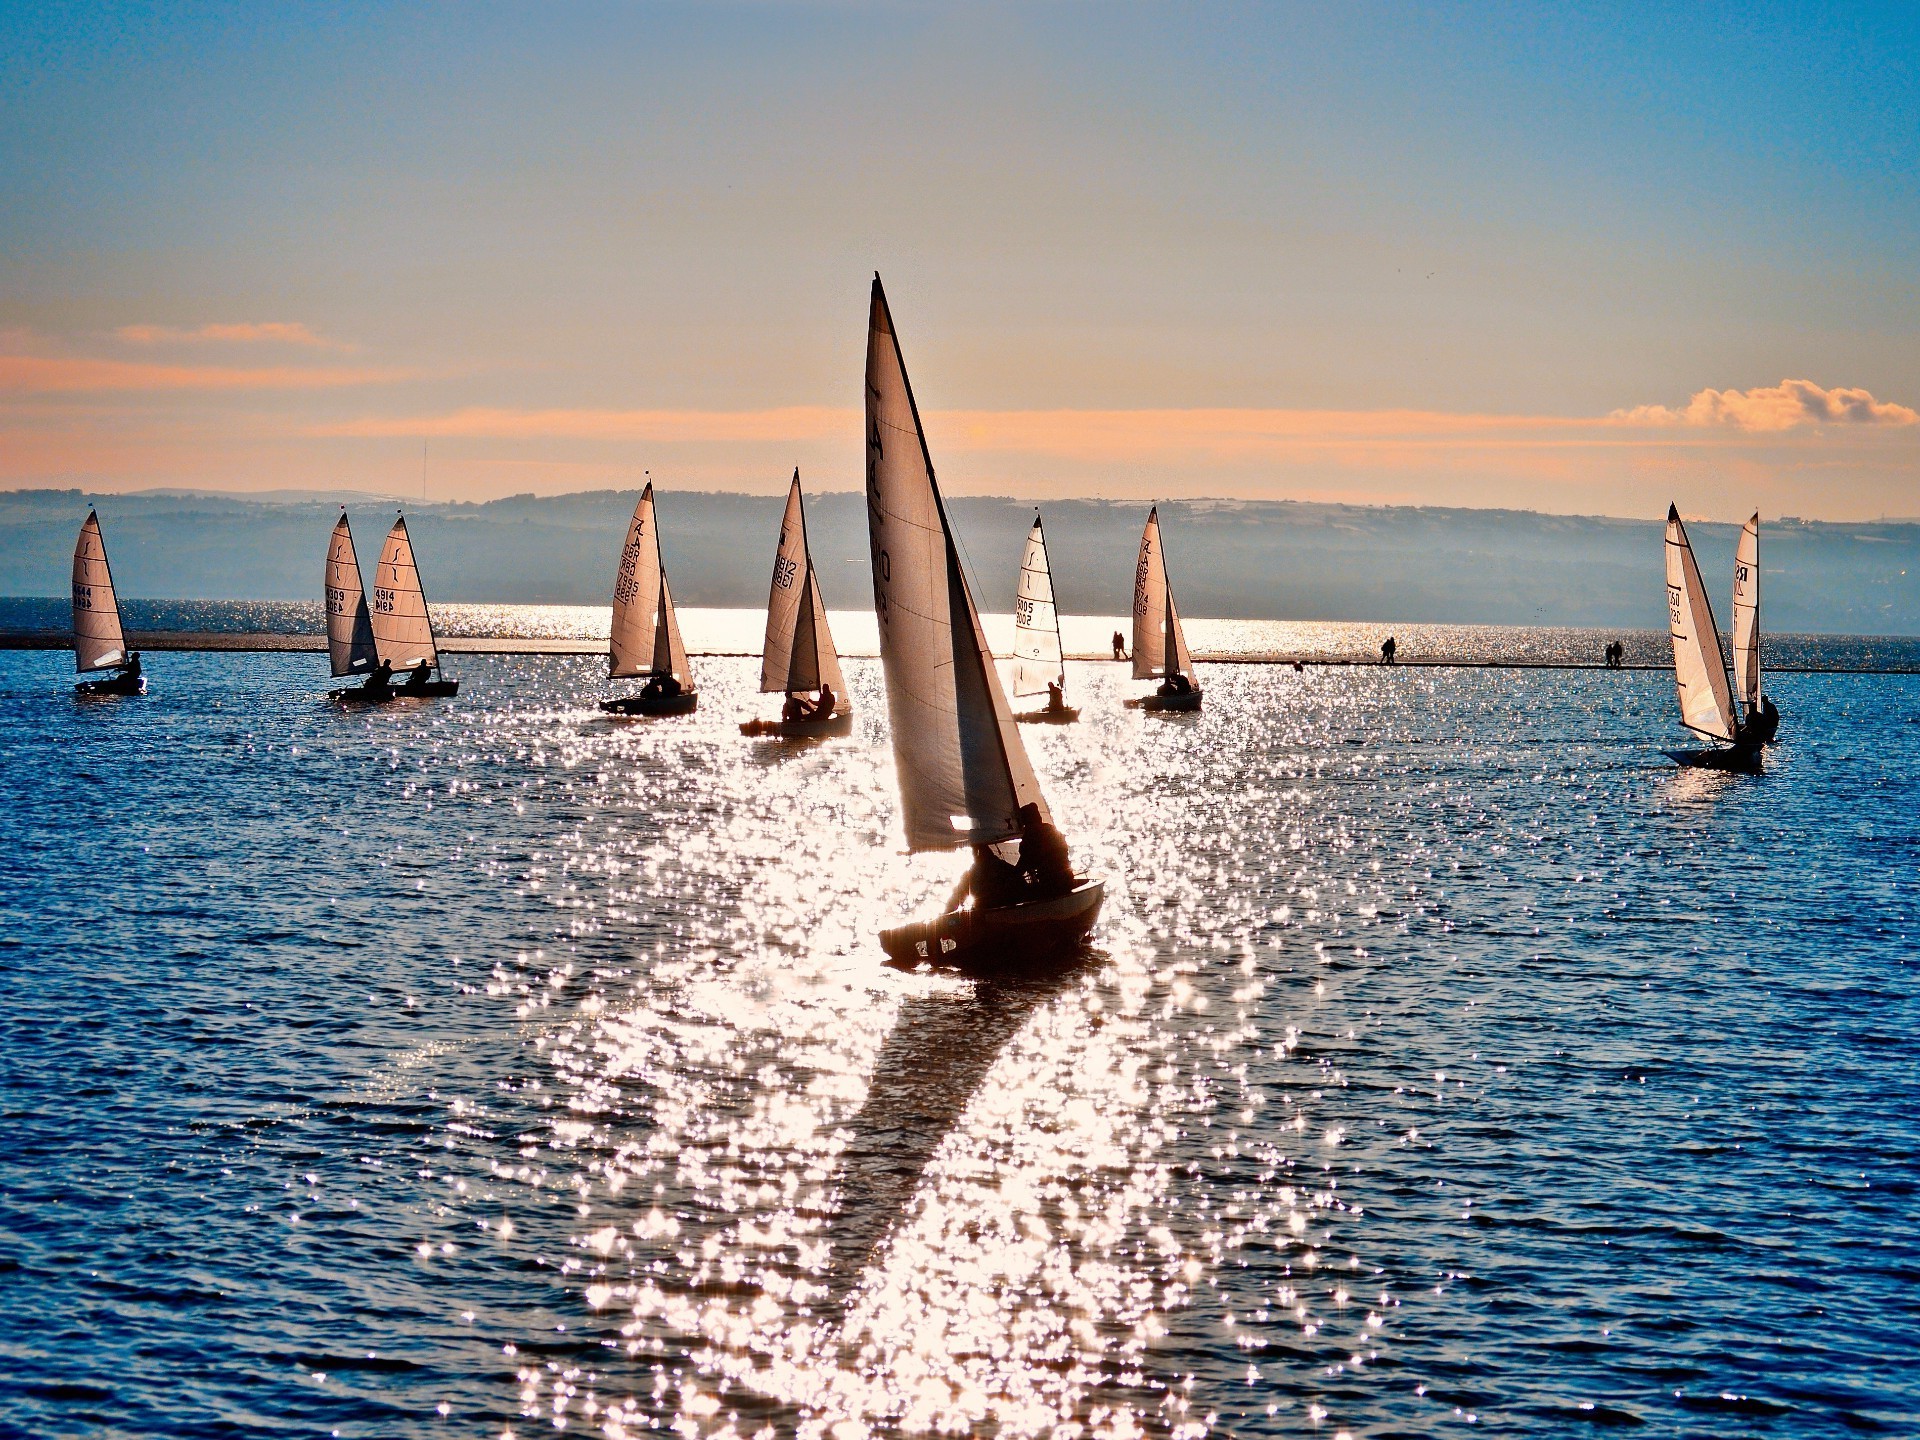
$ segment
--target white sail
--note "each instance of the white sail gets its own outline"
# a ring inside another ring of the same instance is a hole
[[[1064,687],[1064,665],[1057,613],[1041,519],[1037,512],[1023,555],[1016,596],[1013,693],[1022,696],[1043,693],[1050,684]]]
[[[79,530],[72,564],[72,625],[76,670],[82,672],[121,666],[127,661],[126,645],[103,538],[95,513],[91,511]]]
[[[1670,506],[1665,541],[1667,591],[1677,687],[1684,725],[1708,737],[1731,741],[1736,732],[1731,686],[1708,596],[1677,508]]]
[[[1133,625],[1133,679],[1145,679],[1174,674],[1192,675],[1193,664],[1167,573],[1156,505],[1150,512],[1143,534],[1136,571]]]
[[[828,686],[843,700],[846,692],[817,579],[809,554],[799,473],[796,468],[787,501],[771,582],[760,691],[798,693]]]
[[[1759,623],[1760,571],[1758,556],[1758,512],[1743,526],[1735,558],[1732,614],[1734,662],[1733,667],[1736,691],[1750,713],[1757,711],[1761,700],[1761,648]]]
[[[347,517],[343,511],[332,532],[325,566],[323,583],[326,606],[331,673],[336,677],[368,673],[376,666],[378,657],[370,614]]]
[[[867,494],[875,604],[907,840],[914,851],[996,843],[1019,833],[1018,810],[1029,802],[1048,812],[996,673],[949,528],[879,276],[874,277],[866,365]]]
[[[401,515],[388,532],[378,562],[370,607],[370,620],[378,659],[388,663],[396,673],[414,669],[423,662],[437,668],[439,661],[436,642],[406,522]]]
[[[636,506],[616,574],[609,648],[609,678],[672,675],[686,689],[692,689],[690,670],[659,551],[652,484],[649,480]]]

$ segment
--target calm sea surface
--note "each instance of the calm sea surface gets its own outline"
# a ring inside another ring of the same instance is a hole
[[[1215,667],[1198,717],[1125,712],[1119,666],[1072,666],[1082,724],[1027,732],[1036,765],[1080,862],[1109,878],[1097,954],[1056,982],[996,987],[884,970],[873,932],[937,904],[960,862],[902,855],[877,665],[851,661],[856,736],[801,749],[741,739],[738,720],[770,709],[748,660],[703,661],[698,715],[647,724],[602,719],[603,663],[589,657],[466,658],[457,700],[349,714],[326,705],[317,656],[156,654],[145,699],[76,703],[64,654],[0,653],[0,1432],[53,1435],[759,1434],[1589,1435],[1611,1426],[1711,1436],[1920,1432],[1920,676],[1781,675],[1783,736],[1762,779],[1676,772],[1658,751],[1683,739],[1663,674]]]

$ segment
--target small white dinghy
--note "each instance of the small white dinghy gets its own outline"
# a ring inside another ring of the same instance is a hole
[[[609,645],[609,679],[648,677],[640,693],[601,701],[601,710],[622,715],[665,716],[690,713],[697,708],[697,696],[662,561],[656,525],[653,487],[649,478],[635,508],[616,575]]]
[[[1162,679],[1162,685],[1153,693],[1126,703],[1152,711],[1199,711],[1203,692],[1193,676],[1193,663],[1169,580],[1156,506],[1151,510],[1143,532],[1136,573],[1133,614],[1133,679]]]
[[[1733,592],[1733,671],[1738,698],[1744,708],[1743,726],[1759,738],[1762,744],[1771,743],[1777,734],[1780,717],[1777,709],[1763,692],[1761,670],[1759,515],[1757,511],[1743,527],[1735,557]]]
[[[866,368],[867,499],[875,605],[907,841],[911,851],[975,849],[976,869],[989,860],[1005,872],[1005,887],[989,902],[949,909],[934,919],[883,931],[880,940],[892,963],[912,966],[923,961],[981,975],[1020,970],[1076,951],[1096,920],[1104,894],[1103,881],[1066,874],[1038,885],[991,850],[1020,838],[1024,862],[1028,843],[1053,842],[1063,871],[1066,857],[999,681],[950,529],[883,289],[876,274],[872,290]]]
[[[1079,710],[1064,703],[1065,670],[1058,616],[1041,516],[1036,512],[1022,558],[1016,593],[1013,693],[1019,697],[1047,694],[1047,706],[1015,716],[1022,723],[1070,723],[1078,718]]]
[[[1677,691],[1684,726],[1705,738],[1727,742],[1730,748],[1664,752],[1682,766],[1752,773],[1761,772],[1760,743],[1756,737],[1742,731],[1735,714],[1733,689],[1707,593],[1678,508],[1670,505],[1665,540],[1666,582]]]
[[[786,710],[778,720],[752,719],[741,724],[743,735],[797,740],[851,734],[852,712],[808,545],[799,471],[795,469],[784,514],[770,587],[760,692],[787,695]]]
[[[111,678],[78,683],[76,693],[85,697],[144,695],[146,684],[138,654],[127,649],[105,546],[96,513],[91,509],[77,536],[72,567],[72,632],[76,671],[83,674],[105,670],[117,671]]]

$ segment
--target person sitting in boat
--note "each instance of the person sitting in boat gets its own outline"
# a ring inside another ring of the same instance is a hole
[[[129,683],[137,682],[140,678],[142,672],[140,652],[130,650],[124,663],[120,668],[120,678]]]
[[[1019,867],[1002,860],[989,845],[976,845],[973,850],[973,862],[950,896],[946,907],[949,911],[958,910],[970,895],[976,909],[997,907],[1017,903],[1024,898],[1024,883]]]
[[[1193,688],[1189,679],[1181,672],[1176,671],[1168,674],[1158,688],[1158,694],[1162,696],[1175,696],[1191,694]]]
[[[1043,899],[1066,894],[1074,888],[1076,880],[1071,864],[1069,847],[1060,831],[1043,817],[1037,803],[1029,803],[1020,809],[1021,843],[1015,868],[1024,887],[1024,898]]]
[[[382,659],[374,672],[370,674],[364,686],[364,691],[370,696],[377,698],[385,698],[391,695],[392,666],[390,661]]]
[[[809,717],[811,706],[808,700],[800,693],[789,693],[784,701],[781,713],[781,722],[788,723],[803,721]]]
[[[431,668],[429,662],[423,658],[409,674],[402,689],[412,692],[424,691],[430,678]]]
[[[1385,639],[1380,648],[1381,658],[1381,663],[1390,665],[1394,663],[1397,646],[1395,638],[1391,635]]]
[[[656,674],[651,676],[641,690],[641,699],[651,701],[657,701],[671,699],[680,696],[683,688],[677,678],[671,674]]]
[[[1745,729],[1751,730],[1762,744],[1771,743],[1777,734],[1781,715],[1768,696],[1763,695],[1757,708],[1750,712]]]
[[[810,720],[824,720],[831,717],[837,702],[837,697],[829,685],[823,682],[817,698],[811,705],[805,717]]]
[[[1049,713],[1057,714],[1065,712],[1064,692],[1061,685],[1056,681],[1048,683],[1047,688],[1048,699],[1046,708]]]

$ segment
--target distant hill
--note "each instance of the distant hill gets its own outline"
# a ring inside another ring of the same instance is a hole
[[[1507,511],[1238,501],[1176,501],[1160,505],[1180,607],[1190,616],[1665,627],[1660,522]],[[341,503],[348,504],[363,565],[370,564],[393,513],[391,504],[363,494],[256,496],[162,493],[90,497],[75,491],[0,492],[0,594],[64,596],[74,535],[90,500],[98,502],[118,585],[127,595],[160,599],[317,599],[327,533]],[[431,596],[445,601],[605,603],[634,492],[588,493],[408,507],[408,518]],[[1764,612],[1768,630],[1897,635],[1920,634],[1920,523],[1836,524],[1778,521],[1763,532]],[[781,498],[660,491],[657,504],[675,597],[688,606],[764,604]],[[1045,505],[1050,551],[1063,608],[1084,613],[1126,613],[1144,506],[1078,499]],[[948,506],[987,610],[1006,610],[1032,505],[1015,499],[959,497]],[[854,493],[809,496],[809,533],[830,607],[870,604],[863,498]],[[1736,527],[1700,524],[1689,528],[1724,614]]]

